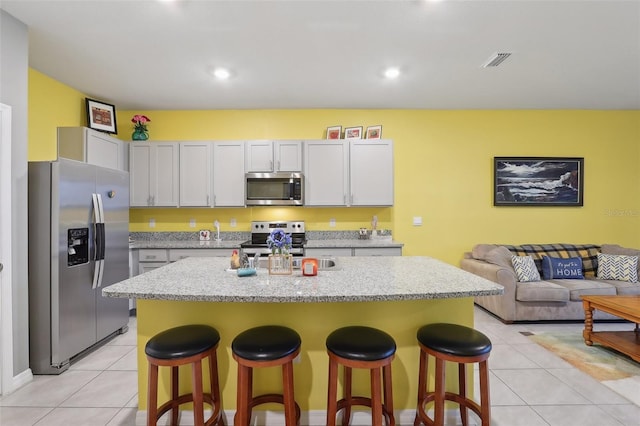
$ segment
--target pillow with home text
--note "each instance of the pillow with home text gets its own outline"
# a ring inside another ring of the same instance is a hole
[[[542,265],[543,279],[547,280],[552,279],[584,279],[583,272],[582,260],[580,257],[568,258],[559,258],[546,256],[542,256]]]

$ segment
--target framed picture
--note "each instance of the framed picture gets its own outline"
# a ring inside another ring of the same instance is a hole
[[[116,118],[114,105],[113,105],[99,101],[86,98],[87,126],[92,129],[108,133],[117,134]]]
[[[494,157],[494,206],[583,206],[584,158],[546,157]]]
[[[340,139],[341,137],[342,130],[342,126],[331,126],[333,127],[328,127],[327,130],[326,139]]]
[[[381,137],[381,125],[377,125],[379,126],[371,126],[367,127],[366,134],[366,139],[380,139]]]
[[[357,127],[349,127],[345,128],[345,139],[362,139],[362,135],[363,127],[361,126]]]

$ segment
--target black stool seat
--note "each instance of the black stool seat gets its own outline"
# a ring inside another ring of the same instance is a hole
[[[242,358],[254,361],[267,361],[276,360],[287,356],[293,353],[301,347],[301,339],[298,333],[291,329],[283,326],[268,325],[249,329],[239,334],[232,342],[232,352]]]
[[[368,361],[372,361],[384,359],[393,355],[396,350],[396,344],[393,338],[385,332],[374,328],[363,326],[347,326],[334,331],[326,338],[326,346],[329,351],[342,358],[353,360]]]
[[[417,340],[426,347],[439,352],[460,357],[473,357],[489,353],[493,347],[488,337],[475,329],[456,324],[440,323],[426,325],[420,328],[417,333]]]
[[[220,337],[218,331],[211,327],[204,325],[185,325],[164,331],[152,337],[147,343],[145,347],[145,353],[152,357],[160,359],[165,359],[186,358],[209,350],[219,343]]]

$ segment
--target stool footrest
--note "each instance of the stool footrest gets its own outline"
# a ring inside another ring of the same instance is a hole
[[[348,407],[359,406],[363,406],[367,407],[372,408],[372,402],[370,397],[358,396],[352,396],[350,399],[344,398],[337,401],[337,406],[336,415],[343,409]],[[386,404],[382,404],[382,413],[385,418],[385,423],[388,425],[392,423],[390,414]]]
[[[166,402],[159,407],[157,411],[157,419],[160,419],[160,417],[173,408],[177,409],[181,405],[189,402],[193,402],[193,394],[185,394],[180,396],[175,400],[171,400]],[[203,403],[212,406],[213,412],[209,419],[205,421],[205,426],[223,424],[220,423],[222,414],[220,406],[215,404],[213,397],[210,393],[203,393]]]
[[[251,409],[256,406],[268,403],[273,403],[284,404],[284,396],[281,394],[264,394],[253,397],[250,401],[249,406]],[[297,402],[294,402],[295,405],[296,417],[298,425],[301,415],[301,410]]]

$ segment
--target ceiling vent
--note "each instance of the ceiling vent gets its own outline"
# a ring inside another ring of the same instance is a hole
[[[496,67],[498,66],[512,54],[512,53],[507,52],[504,52],[500,53],[496,53],[482,66],[485,68],[492,67]]]

